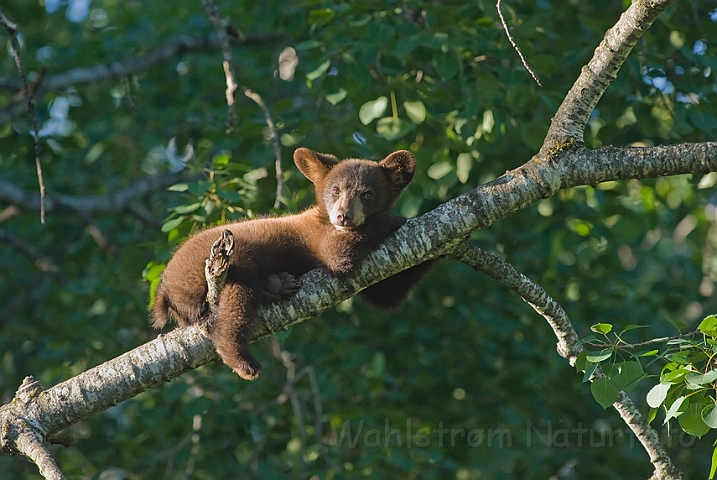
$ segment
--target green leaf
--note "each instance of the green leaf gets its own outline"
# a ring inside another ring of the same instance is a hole
[[[179,217],[174,219],[173,219],[166,222],[162,225],[161,230],[162,232],[166,233],[172,230],[181,224],[183,220],[183,217]]]
[[[436,71],[443,81],[449,80],[457,74],[459,70],[457,60],[447,52],[437,51],[433,58],[433,64]]]
[[[682,352],[675,353],[669,354],[665,356],[669,361],[679,364],[684,365],[691,365],[692,363],[690,359],[688,358],[687,354]]]
[[[703,409],[701,413],[702,418],[706,425],[713,429],[717,429],[717,402],[713,397],[707,396],[705,403],[708,403]]]
[[[637,361],[626,361],[619,364],[619,373],[616,377],[612,378],[617,388],[621,390],[626,390],[627,385],[633,383],[637,380],[640,380],[644,374],[641,364]]]
[[[389,141],[395,140],[403,136],[411,130],[411,124],[399,118],[391,117],[386,117],[380,119],[377,123],[376,132]]]
[[[410,55],[415,49],[419,44],[420,37],[415,35],[411,36],[406,36],[399,39],[396,43],[394,50],[395,55],[400,59],[404,59]]]
[[[682,415],[679,416],[678,420],[680,425],[685,432],[698,438],[700,438],[710,431],[710,427],[704,421],[701,414],[704,407],[704,401],[698,397],[690,397],[692,400],[689,405]]]
[[[628,325],[624,327],[622,331],[625,332],[636,329],[647,328],[651,327],[648,325]]]
[[[654,386],[648,393],[646,399],[648,405],[653,408],[657,408],[661,406],[665,399],[668,393],[671,386],[670,384],[665,384],[661,383]]]
[[[422,101],[416,101],[412,102],[406,101],[403,105],[410,120],[417,124],[420,124],[424,122],[426,117],[426,109]]]
[[[679,320],[671,319],[670,317],[666,317],[667,320],[674,326],[679,330],[687,329],[686,328],[690,326],[689,325]]]
[[[657,408],[650,408],[647,420],[648,424],[652,422],[656,417],[657,412]]]
[[[584,371],[586,367],[586,362],[587,352],[588,351],[584,350],[576,357],[575,367],[578,372],[583,371]]]
[[[220,154],[222,155],[217,155],[212,159],[212,163],[215,167],[219,168],[224,167],[228,165],[230,160],[230,156],[227,154]]]
[[[159,279],[166,265],[162,263],[148,262],[147,266],[143,272],[143,279],[150,282],[154,280]]]
[[[711,315],[705,318],[704,318],[697,328],[702,333],[712,336],[717,336],[717,316]]]
[[[659,352],[658,348],[653,350],[646,351],[644,352],[637,353],[633,356],[642,357],[647,357],[656,356],[660,353]]]
[[[319,67],[312,71],[306,74],[306,78],[311,81],[315,80],[324,74],[328,69],[332,60],[327,60],[322,63]]]
[[[598,365],[597,363],[590,363],[588,367],[585,371],[585,373],[583,377],[582,383],[587,383],[585,382],[589,381],[596,369],[597,369]]]
[[[591,331],[595,332],[596,333],[606,334],[612,331],[613,327],[611,324],[603,323],[599,323],[591,326]]]
[[[611,357],[613,353],[611,349],[604,349],[598,352],[590,352],[587,356],[587,360],[594,363],[598,363]]]
[[[186,183],[179,183],[168,187],[168,190],[172,191],[181,192],[188,190],[188,184]]]
[[[345,89],[341,88],[338,92],[331,94],[327,94],[325,97],[328,102],[335,106],[336,105],[346,98],[347,94],[347,92]]]
[[[672,404],[667,411],[666,416],[663,422],[663,425],[667,424],[671,418],[675,418],[683,414],[687,409],[689,402],[685,402],[686,397],[682,396],[676,399]]]
[[[686,375],[687,375],[693,372],[687,368],[680,366],[680,367],[661,376],[660,382],[667,383],[671,384],[680,383],[684,381]]]
[[[388,104],[388,100],[386,96],[381,96],[374,100],[367,102],[360,107],[359,112],[359,120],[365,125],[367,125],[377,118],[382,116]]]
[[[711,466],[709,475],[708,479],[710,480],[714,479],[715,475],[717,471],[717,445],[713,450],[711,461]]]
[[[202,203],[198,202],[193,204],[187,205],[181,205],[174,208],[175,212],[179,214],[184,214],[188,213],[193,212],[201,207],[201,204]]]
[[[699,386],[712,383],[717,379],[717,370],[712,370],[704,374],[694,373],[688,373],[685,377],[685,381],[691,384]]]
[[[618,388],[614,384],[609,378],[603,377],[594,380],[591,384],[591,391],[596,401],[605,409],[611,406],[617,399],[619,392]]]
[[[317,9],[309,11],[308,19],[309,23],[313,26],[323,26],[331,22],[335,16],[335,12],[329,8],[324,8],[322,9]]]

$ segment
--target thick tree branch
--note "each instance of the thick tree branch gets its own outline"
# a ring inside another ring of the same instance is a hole
[[[614,27],[607,31],[603,40],[596,49],[593,57],[583,69],[581,74],[566,96],[553,119],[544,143],[538,156],[545,159],[567,144],[582,145],[584,128],[591,114],[604,92],[616,77],[618,71],[639,39],[651,25],[655,19],[673,0],[635,0],[623,14]]]
[[[593,150],[582,148],[578,149],[572,154],[564,157],[559,168],[562,181],[560,187],[562,189],[580,185],[595,185],[603,181],[639,178],[652,178],[683,173],[704,174],[714,171],[717,166],[717,142],[708,142],[648,147],[617,147],[611,146]]]
[[[121,188],[112,193],[105,195],[72,196],[59,194],[55,195],[48,195],[45,200],[46,211],[52,211],[56,209],[63,209],[75,211],[85,214],[91,214],[112,212],[120,210],[136,199],[155,191],[160,190],[186,179],[186,175],[178,173],[153,176],[144,178],[126,187]],[[40,205],[40,196],[26,191],[9,182],[0,180],[0,202],[18,205],[25,209],[38,209]]]

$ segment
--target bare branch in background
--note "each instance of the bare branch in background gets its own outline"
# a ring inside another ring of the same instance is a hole
[[[238,87],[232,65],[232,58],[230,41],[228,31],[228,21],[219,13],[218,9],[212,0],[202,0],[202,5],[207,15],[214,25],[216,31],[218,36],[223,58],[223,65],[226,81],[226,90],[225,94],[228,108],[226,133],[230,133],[234,126],[236,121],[236,112],[234,108],[234,93]]]
[[[511,44],[518,54],[520,58],[522,63],[526,69],[539,86],[542,87],[542,85],[539,79],[535,73],[528,64],[523,55],[520,49],[512,37],[501,10],[501,4],[502,0],[498,0],[496,6],[497,11],[499,16],[504,30]]]
[[[187,176],[180,173],[174,173],[143,178],[132,184],[105,195],[72,196],[59,194],[55,195],[48,195],[46,199],[46,208],[48,212],[57,209],[70,210],[87,214],[98,213],[115,212],[130,204],[134,200],[142,197],[152,192],[166,188],[183,180],[187,180]],[[20,206],[25,209],[39,209],[39,195],[28,192],[12,183],[0,180],[0,201]]]
[[[259,94],[242,87],[245,95],[256,103],[263,111],[267,125],[270,130],[272,137],[272,141],[275,157],[275,168],[277,184],[276,196],[274,204],[274,208],[279,208],[282,200],[284,198],[283,177],[282,159],[280,141],[278,131],[272,118],[268,108]]]
[[[18,252],[33,262],[39,270],[49,274],[57,281],[62,284],[66,284],[68,280],[55,263],[35,248],[22,239],[6,231],[0,230],[0,241],[5,242]]]
[[[157,64],[186,53],[214,49],[218,44],[218,39],[214,36],[208,36],[194,37],[184,36],[158,47],[142,56],[135,56],[107,64],[74,68],[59,74],[44,78],[41,74],[32,89],[36,97],[51,92],[82,84],[99,82],[110,79],[128,77],[147,70]],[[12,118],[24,111],[24,101],[17,101],[0,110],[0,124],[5,124]],[[266,35],[242,36],[239,41],[244,45],[260,45],[281,38],[280,34],[271,33]],[[18,91],[22,91],[22,83],[0,78],[0,88]]]
[[[8,19],[0,8],[0,21],[5,27],[10,38],[9,44],[19,73],[22,81],[24,94],[27,105],[27,110],[32,124],[35,146],[35,163],[40,193],[40,220],[43,225],[45,222],[45,188],[43,178],[41,160],[40,162],[41,146],[39,136],[39,130],[36,118],[32,92],[27,82],[27,78],[24,69],[20,56],[20,46],[16,36],[19,26]]]

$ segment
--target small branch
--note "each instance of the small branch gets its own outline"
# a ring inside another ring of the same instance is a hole
[[[315,415],[314,424],[314,433],[317,443],[320,443],[323,435],[322,428],[322,403],[314,366],[307,366],[305,369],[310,382],[311,394],[314,406],[314,417]]]
[[[272,141],[275,157],[275,164],[277,183],[277,193],[273,208],[279,208],[283,194],[283,177],[279,136],[269,110],[260,95],[236,82],[236,76],[232,67],[232,60],[231,47],[228,32],[231,28],[227,19],[221,15],[213,0],[201,0],[205,11],[207,15],[213,23],[218,36],[223,58],[223,65],[226,81],[226,99],[228,107],[227,129],[226,133],[230,133],[236,120],[236,113],[234,109],[234,94],[237,89],[241,89],[246,97],[254,101],[263,111],[267,125],[272,134]]]
[[[27,457],[37,465],[40,473],[46,480],[66,480],[50,453],[44,445],[41,439],[35,434],[31,432],[26,432],[20,436],[16,444],[19,451]]]
[[[459,260],[499,281],[517,293],[542,316],[547,320],[558,339],[558,353],[574,365],[577,356],[583,349],[579,342],[578,337],[567,315],[559,304],[540,287],[515,269],[512,265],[465,242],[454,249],[453,255]],[[657,433],[640,413],[625,392],[621,391],[613,406],[618,412],[623,420],[633,432],[646,450],[655,469],[655,477],[662,479],[681,479],[681,473],[674,465],[661,442]],[[598,368],[595,375],[602,375]]]
[[[207,15],[214,25],[216,31],[218,36],[223,58],[223,65],[226,81],[226,92],[225,92],[228,109],[226,133],[230,133],[236,121],[236,112],[234,108],[234,93],[238,87],[232,66],[232,60],[231,47],[229,37],[227,30],[229,23],[219,12],[212,0],[201,0],[202,5]]]
[[[110,63],[86,67],[78,67],[44,79],[40,85],[33,89],[36,97],[55,91],[82,84],[95,83],[114,78],[125,78],[149,69],[155,65],[185,53],[214,49],[218,44],[218,39],[213,36],[192,37],[184,36],[160,46],[142,56],[135,56]],[[256,46],[283,38],[283,34],[269,33],[264,35],[242,36],[239,41],[243,45]],[[5,124],[24,110],[24,102],[20,101],[9,104],[0,110],[0,124]],[[0,79],[0,84],[3,88],[22,89],[21,85],[6,79]]]
[[[126,187],[121,188],[112,193],[105,195],[70,196],[66,195],[47,195],[46,200],[46,211],[50,212],[56,209],[68,210],[88,214],[114,212],[121,210],[134,200],[155,191],[161,190],[188,178],[181,173],[158,175],[144,178]],[[26,209],[39,209],[40,199],[38,195],[26,191],[9,182],[0,180],[0,201],[21,206]]]
[[[511,44],[519,56],[522,63],[526,69],[539,86],[542,87],[540,80],[528,64],[523,55],[520,49],[510,34],[509,29],[504,18],[501,10],[501,6],[502,0],[498,0],[496,6],[497,11],[499,16],[504,30]]]
[[[260,95],[246,88],[241,87],[245,95],[256,103],[263,111],[267,125],[271,132],[272,136],[272,141],[275,158],[275,166],[277,185],[276,196],[274,204],[274,208],[279,208],[284,196],[283,178],[282,159],[280,141],[279,135],[268,108]]]
[[[49,258],[43,255],[36,249],[20,238],[6,231],[0,230],[0,241],[6,242],[18,252],[33,262],[41,271],[49,274],[57,281],[61,284],[67,283],[68,279],[60,270],[58,266],[52,262]]]
[[[623,341],[624,345],[613,345],[608,343],[598,342],[583,342],[583,345],[587,345],[598,348],[613,348],[622,350],[626,350],[645,347],[646,346],[668,342],[672,340],[680,339],[694,336],[701,332],[693,331],[669,337],[665,337],[657,338],[642,342],[634,343],[627,343]]]
[[[22,81],[24,95],[27,105],[27,111],[31,121],[35,145],[35,164],[39,186],[40,194],[40,222],[45,225],[45,195],[46,195],[40,158],[41,152],[41,147],[39,135],[39,130],[35,113],[33,94],[30,89],[20,56],[20,47],[16,35],[19,26],[9,20],[0,9],[0,22],[5,26],[10,38],[10,47],[19,73]]]
[[[490,254],[479,248],[464,242],[451,253],[456,259],[466,264],[498,281],[517,293],[527,303],[548,321],[558,340],[557,350],[560,355],[574,365],[576,357],[582,350],[577,333],[574,329],[566,313],[557,301],[548,295],[543,288],[518,271],[510,264]]]

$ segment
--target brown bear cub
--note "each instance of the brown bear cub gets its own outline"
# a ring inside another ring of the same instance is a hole
[[[298,278],[312,269],[323,267],[338,275],[350,273],[365,256],[405,222],[406,218],[388,213],[394,202],[413,176],[415,168],[415,157],[407,151],[396,151],[378,163],[366,160],[350,159],[338,162],[335,156],[316,153],[306,148],[298,148],[293,156],[297,167],[315,186],[317,205],[301,213],[282,217],[249,220],[210,228],[190,237],[174,254],[163,273],[156,295],[152,323],[156,329],[166,326],[169,312],[180,326],[201,322],[209,309],[206,300],[207,290],[204,269],[211,247],[226,228],[234,235],[234,252],[220,297],[216,321],[209,326],[209,335],[223,361],[244,379],[253,380],[261,373],[261,364],[250,354],[247,336],[258,305],[291,295],[299,286]],[[387,308],[399,305],[412,287],[428,269],[431,261],[392,276],[361,292],[364,299],[377,306]]]

